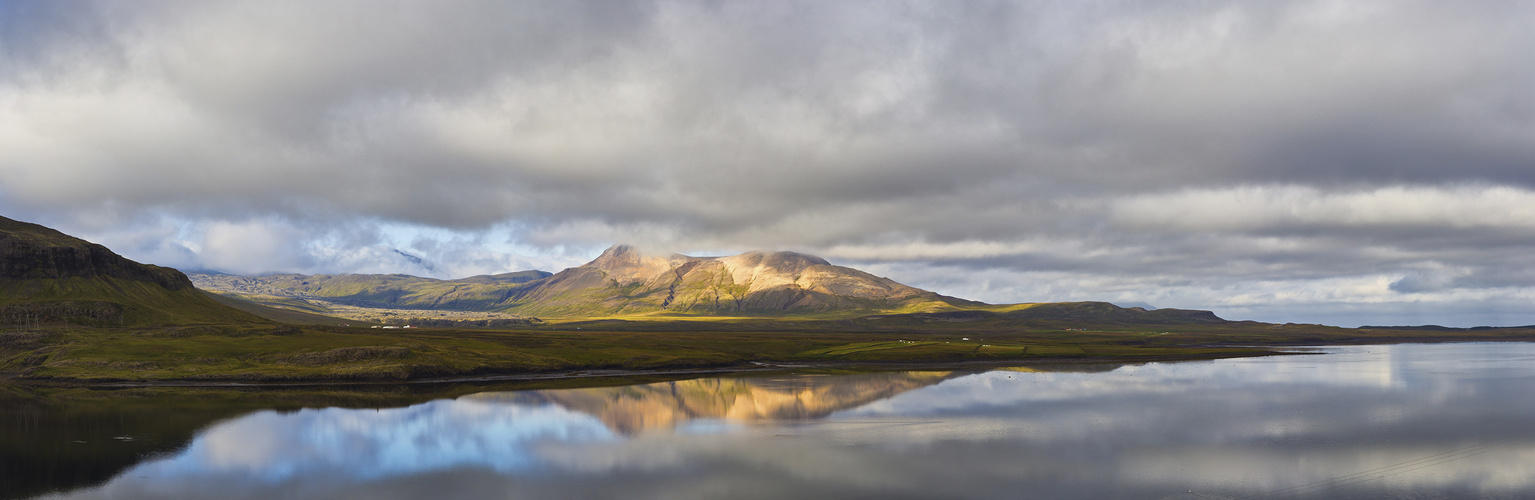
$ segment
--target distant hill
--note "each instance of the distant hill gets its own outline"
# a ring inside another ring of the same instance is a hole
[[[1393,326],[1364,325],[1356,328],[1362,330],[1386,330],[1409,331],[1444,332],[1463,332],[1496,330],[1517,329],[1535,329],[1535,325],[1501,327],[1493,326],[1455,327],[1448,327],[1439,325]]]
[[[849,324],[864,329],[907,329],[916,328],[930,330],[939,324],[963,324],[970,329],[1001,328],[1008,326],[1027,326],[1041,328],[1069,328],[1089,326],[1096,328],[1132,326],[1182,326],[1224,324],[1232,323],[1204,310],[1164,309],[1147,310],[1140,307],[1123,308],[1109,302],[1083,302],[1035,303],[989,306],[957,311],[865,316]]]
[[[0,324],[10,327],[54,323],[69,323],[108,326],[144,324],[184,324],[214,322],[269,322],[250,314],[219,304],[196,289],[187,276],[174,269],[142,264],[123,258],[103,246],[72,237],[47,227],[0,217]]]

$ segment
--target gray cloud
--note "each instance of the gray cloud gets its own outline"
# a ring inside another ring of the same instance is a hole
[[[1535,73],[1528,61],[1535,8],[1503,2],[1274,2],[1234,5],[1199,2],[943,3],[917,2],[459,2],[449,7],[406,2],[71,2],[11,2],[0,12],[0,211],[96,238],[136,258],[172,265],[259,271],[362,271],[408,264],[375,258],[401,245],[399,227],[438,235],[456,251],[424,256],[448,270],[568,262],[616,240],[688,252],[791,247],[862,265],[946,269],[973,283],[990,275],[1057,279],[1051,287],[1020,280],[974,298],[1004,302],[1128,294],[1127,300],[1195,306],[1208,292],[1166,297],[1163,288],[1211,291],[1257,285],[1298,312],[1307,305],[1276,297],[1313,295],[1332,280],[1381,281],[1378,292],[1402,300],[1469,300],[1473,291],[1498,289],[1508,299],[1535,293],[1535,276],[1522,272],[1535,239],[1526,215],[1535,198]],[[473,251],[468,234],[493,235],[500,250]],[[938,271],[915,272],[895,279],[936,287]],[[254,237],[270,245],[220,250],[219,241]],[[1378,298],[1364,292],[1328,299],[1367,305]],[[1144,287],[1137,295],[1111,283],[1113,276]]]

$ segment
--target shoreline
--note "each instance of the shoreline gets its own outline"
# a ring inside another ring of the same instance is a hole
[[[417,386],[440,384],[485,383],[642,377],[649,376],[700,376],[779,372],[799,370],[858,370],[874,372],[891,371],[931,371],[1043,366],[1100,365],[1108,364],[1125,365],[1160,362],[1202,361],[1254,357],[1321,354],[1312,352],[1291,352],[1270,350],[1211,353],[1177,355],[1052,357],[1034,359],[1014,358],[1010,359],[910,361],[752,361],[745,364],[714,367],[637,369],[608,369],[600,368],[534,372],[501,373],[391,380],[387,379],[363,380],[339,378],[311,378],[284,380],[211,380],[185,379],[143,380],[101,380],[50,378],[20,378],[0,373],[0,383],[55,387],[74,387],[110,389],[151,388],[251,388]],[[1250,350],[1254,346],[1241,346]]]

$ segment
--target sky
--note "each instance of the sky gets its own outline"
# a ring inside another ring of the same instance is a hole
[[[1204,0],[944,1],[284,1],[0,1],[0,215],[55,227],[147,264],[235,273],[400,273],[445,278],[580,265],[613,243],[694,255],[722,255],[751,250],[794,250],[948,295],[996,303],[1090,300],[1212,310],[1224,318],[1339,325],[1535,325],[1535,91],[1535,2],[1398,0],[1221,2]]]

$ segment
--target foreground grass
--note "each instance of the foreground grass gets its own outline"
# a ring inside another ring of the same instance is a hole
[[[288,381],[311,380],[402,380],[435,377],[612,369],[643,370],[747,366],[753,362],[804,363],[929,363],[1015,360],[1022,362],[1063,358],[1199,358],[1252,355],[1261,350],[1211,347],[1123,345],[1084,335],[1006,334],[966,340],[947,333],[913,333],[893,340],[888,332],[734,331],[669,331],[567,330],[553,329],[506,331],[462,330],[389,330],[331,327],[191,325],[187,326],[114,329],[76,327],[39,332],[0,332],[0,371],[19,378],[91,381],[130,380]]]

